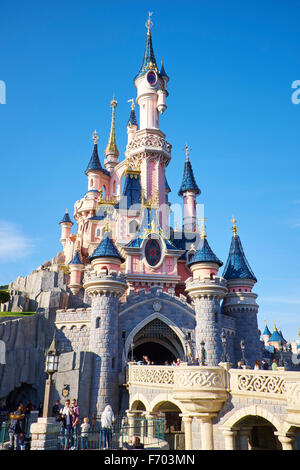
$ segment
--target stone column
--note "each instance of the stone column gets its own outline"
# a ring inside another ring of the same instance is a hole
[[[235,450],[236,448],[235,441],[236,431],[235,431],[231,429],[223,429],[222,431],[224,436],[225,446],[225,450]]]
[[[249,441],[251,430],[253,428],[241,428],[238,433],[239,439],[239,450],[249,450]]]
[[[214,450],[213,433],[213,429],[212,420],[214,416],[217,416],[215,414],[205,413],[203,414],[197,414],[201,422],[201,450]]]
[[[102,275],[94,275],[83,285],[92,300],[91,306],[90,335],[89,351],[94,352],[93,378],[91,392],[91,402],[90,413],[95,413],[98,415],[103,412],[106,405],[110,403],[116,415],[118,408],[119,389],[118,368],[118,322],[119,298],[124,292],[127,286],[123,275],[117,276],[116,274]]]
[[[193,449],[192,438],[192,422],[193,418],[190,416],[184,415],[180,415],[182,418],[182,422],[184,423],[185,443],[185,450],[191,450]]]
[[[276,432],[274,433],[278,438],[278,439],[282,446],[282,450],[294,450],[294,448],[295,436],[292,434],[286,434],[286,435]]]

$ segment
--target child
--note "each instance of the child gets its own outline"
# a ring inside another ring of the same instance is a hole
[[[85,417],[82,424],[80,425],[81,429],[81,449],[88,449],[88,433],[90,428],[89,419],[88,417]]]

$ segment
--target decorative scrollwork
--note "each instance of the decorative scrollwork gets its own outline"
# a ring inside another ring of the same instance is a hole
[[[176,373],[176,386],[191,387],[216,388],[224,387],[224,379],[221,373],[209,370],[207,371],[202,370],[200,371],[185,371],[178,370]]]
[[[156,368],[158,367],[153,368],[150,366],[132,366],[131,369],[131,373],[130,380],[135,383],[152,384],[163,384],[174,385],[174,369],[170,368]]]
[[[244,391],[265,393],[276,394],[282,395],[286,393],[285,377],[281,376],[248,374],[238,375],[238,390]]]

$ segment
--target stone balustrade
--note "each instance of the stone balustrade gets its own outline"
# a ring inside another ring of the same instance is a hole
[[[274,371],[252,370],[246,369],[242,370],[236,369],[230,369],[230,390],[232,395],[243,395],[252,396],[259,398],[274,399],[272,398],[287,400],[286,387],[286,380],[289,375],[294,373],[293,372],[283,371]],[[299,377],[298,379],[300,383],[300,374],[298,373]]]

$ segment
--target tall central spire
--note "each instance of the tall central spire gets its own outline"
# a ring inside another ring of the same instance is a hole
[[[106,157],[105,161],[104,163],[107,170],[111,172],[114,168],[118,162],[119,151],[118,150],[116,141],[115,128],[115,109],[117,106],[117,101],[115,100],[115,96],[113,96],[113,100],[109,103],[112,108],[112,116],[110,132],[108,143],[104,153]]]
[[[158,74],[159,72],[154,53],[152,44],[152,40],[151,29],[153,25],[151,18],[152,13],[150,12],[149,11],[149,16],[147,21],[145,25],[146,25],[147,30],[146,45],[142,64],[140,69],[138,73],[135,78],[135,79],[143,75],[148,71],[151,70],[155,70]]]

